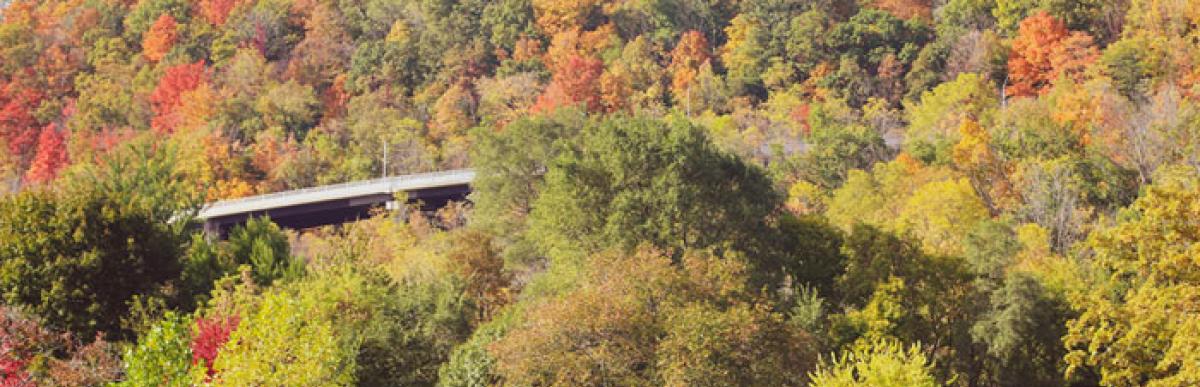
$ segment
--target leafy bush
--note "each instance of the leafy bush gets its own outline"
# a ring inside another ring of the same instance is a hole
[[[124,380],[117,385],[125,387],[150,386],[151,385],[184,387],[193,385],[193,380],[190,374],[192,362],[192,352],[189,345],[191,341],[191,319],[169,311],[159,322],[140,338],[138,344],[125,353],[124,360],[126,367]]]
[[[237,316],[223,317],[213,316],[208,318],[202,317],[197,319],[190,346],[193,366],[199,365],[203,366],[209,379],[215,375],[213,365],[218,355],[219,349],[228,342],[232,333],[237,327],[240,320]]]
[[[334,322],[321,313],[321,307],[313,297],[298,297],[282,290],[268,290],[252,313],[248,313],[217,356],[213,368],[218,375],[213,384],[224,386],[270,385],[353,385],[355,367],[353,349],[341,342],[335,333]],[[184,360],[190,362],[192,357],[186,356]]]
[[[0,305],[0,385],[9,386],[48,385],[75,386],[101,385],[117,378],[122,369],[114,346],[99,335],[89,344],[83,345],[69,333],[54,332],[43,326],[36,318],[16,308]]]
[[[822,362],[811,375],[813,387],[935,387],[941,385],[932,375],[933,368],[917,345],[906,348],[901,344],[893,342],[876,342],[832,358],[831,360]]]

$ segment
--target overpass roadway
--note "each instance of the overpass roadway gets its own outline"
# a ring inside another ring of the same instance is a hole
[[[225,236],[232,227],[245,223],[251,217],[267,216],[283,228],[302,229],[349,222],[368,217],[372,209],[384,206],[397,200],[398,195],[407,195],[407,203],[421,203],[422,211],[432,211],[442,207],[451,201],[463,201],[470,192],[470,184],[475,176],[474,170],[464,169],[389,177],[288,191],[210,203],[200,209],[196,217],[204,223],[204,230],[211,235]]]

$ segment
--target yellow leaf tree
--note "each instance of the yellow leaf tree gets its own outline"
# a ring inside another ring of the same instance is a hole
[[[1183,386],[1200,384],[1200,239],[1200,181],[1194,170],[1179,168],[1160,173],[1155,184],[1146,188],[1146,193],[1127,209],[1114,226],[1095,232],[1086,243],[1094,253],[1093,260],[1099,269],[1087,291],[1072,295],[1072,304],[1083,313],[1068,324],[1069,331],[1064,340],[1071,350],[1066,359],[1070,366],[1069,373],[1091,368],[1098,370],[1101,376],[1101,384],[1109,386]]]

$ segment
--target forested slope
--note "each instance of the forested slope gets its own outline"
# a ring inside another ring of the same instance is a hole
[[[737,386],[1190,386],[1200,384],[1200,14],[1200,2],[1182,0],[0,0],[0,385],[157,385]],[[478,171],[471,202],[452,205],[430,219],[386,211],[358,223],[297,233],[257,219],[218,241],[199,234],[187,215],[205,202],[376,177],[466,167]]]

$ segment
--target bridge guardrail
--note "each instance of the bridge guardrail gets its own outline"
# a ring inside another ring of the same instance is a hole
[[[462,175],[467,183],[474,178],[474,169],[459,169],[397,176],[343,183],[286,191],[210,203],[202,206],[197,215],[198,220],[228,215],[221,209],[244,208],[248,211],[256,210],[253,204],[261,202],[266,203],[292,197],[368,187],[376,185],[391,192],[396,190],[395,186],[415,181],[426,180],[435,180],[442,178]],[[362,192],[348,195],[359,194],[363,195],[380,192]],[[430,188],[439,186],[430,184]]]

